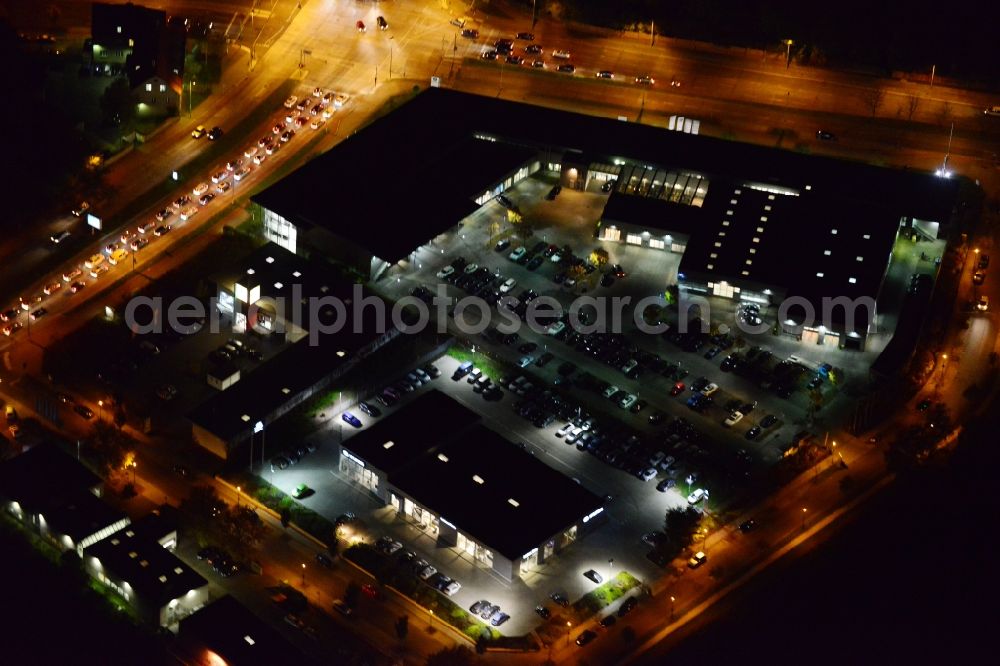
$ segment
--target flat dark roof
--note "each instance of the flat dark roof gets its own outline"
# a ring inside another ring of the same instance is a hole
[[[301,227],[321,226],[388,262],[395,263],[479,208],[474,199],[485,192],[487,187],[537,155],[537,150],[515,145],[477,139],[467,122],[453,128],[442,124],[440,119],[410,112],[412,101],[390,115],[379,118],[323,155],[251,198],[255,202]]]
[[[215,601],[180,621],[179,637],[181,641],[201,659],[204,648],[210,650],[231,666],[259,666],[264,664],[278,666],[297,666],[314,663],[274,628],[260,619],[230,595]]]
[[[85,555],[95,557],[109,574],[126,582],[146,602],[161,606],[207,584],[205,579],[155,540],[127,527],[83,550]]]
[[[292,291],[292,281],[301,280],[303,298],[338,297],[346,306],[346,322],[338,332],[318,334],[318,344],[311,344],[308,334],[259,366],[242,375],[240,380],[227,389],[217,393],[188,413],[188,419],[224,440],[228,441],[320,381],[324,376],[334,373],[338,367],[354,361],[357,352],[373,343],[379,336],[374,308],[364,308],[360,323],[353,318],[354,284],[340,277],[331,268],[317,261],[308,262],[274,244],[268,244],[252,255],[241,273],[228,276],[228,280],[243,278],[248,267],[254,270],[253,278],[266,278],[272,295],[284,290]],[[304,306],[299,317],[306,330],[311,326],[309,308]],[[335,318],[321,313],[320,320],[326,324],[333,324]],[[273,265],[267,261],[268,257],[275,259],[273,271],[261,267]],[[280,289],[275,289],[273,281],[286,280]],[[269,295],[261,283],[261,297]],[[378,297],[365,290],[364,296]],[[286,317],[291,318],[292,312],[286,312]]]
[[[41,512],[53,532],[71,537],[76,545],[82,539],[127,518],[125,513],[113,507],[87,490],[81,489],[72,494],[52,499]]]
[[[612,192],[601,216],[603,226],[616,223],[628,224],[657,230],[667,234],[682,234],[689,237],[697,232],[705,220],[704,213],[701,208],[657,198]]]
[[[480,424],[479,416],[442,392],[434,389],[345,442],[343,448],[386,474],[388,482],[466,534],[512,561],[602,506],[602,500],[579,484],[544,464],[515,444]]]
[[[497,433],[478,424],[446,445],[424,455],[390,479],[391,483],[474,539],[511,560],[515,560],[602,506],[603,500],[576,482],[553,469]]]
[[[18,501],[27,512],[34,513],[42,510],[54,500],[76,495],[80,491],[86,491],[101,484],[101,479],[78,461],[51,442],[42,442],[17,456],[0,464],[0,492],[10,499]]]
[[[480,421],[480,416],[440,391],[433,389],[421,395],[401,408],[390,416],[381,419],[344,442],[342,446],[350,452],[385,473],[390,479],[427,453],[445,444]],[[444,381],[443,377],[434,381]]]

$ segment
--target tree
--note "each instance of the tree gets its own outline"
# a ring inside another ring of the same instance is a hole
[[[876,86],[877,87],[864,89],[862,93],[863,100],[866,106],[871,112],[872,117],[875,117],[884,100],[885,92],[883,88]]]
[[[669,543],[678,548],[684,548],[690,544],[701,518],[701,513],[695,508],[690,506],[680,509],[670,509],[666,512],[664,524],[664,532]]]
[[[909,95],[907,102],[907,117],[911,122],[919,105],[920,99],[914,95]]]
[[[287,528],[290,524],[291,520],[291,512],[290,508],[286,507],[282,507],[280,510],[280,521],[283,528]]]
[[[602,248],[597,248],[591,252],[589,259],[591,263],[595,265],[598,269],[602,269],[609,261],[609,256],[607,251]]]
[[[225,526],[231,538],[231,542],[236,553],[240,557],[246,558],[252,550],[256,549],[267,534],[267,528],[255,510],[250,507],[244,506],[237,508],[231,508],[221,516]]]
[[[398,618],[395,623],[395,632],[400,641],[405,641],[408,634],[408,616],[405,615]]]
[[[196,485],[191,490],[187,498],[182,501],[180,508],[188,520],[189,526],[202,539],[217,538],[222,531],[218,519],[226,507],[213,488],[205,485]]]
[[[124,469],[124,465],[131,443],[120,431],[104,421],[98,421],[94,426],[92,433],[87,442],[95,465],[106,477],[120,472]]]
[[[481,655],[486,653],[488,645],[488,641],[487,634],[483,631],[476,640],[475,647],[476,654]]]
[[[136,104],[132,97],[127,78],[122,77],[114,80],[105,90],[100,100],[100,107],[106,122],[114,126],[125,129],[130,127],[135,117]]]
[[[426,666],[473,666],[479,663],[479,659],[474,653],[464,646],[458,645],[452,647],[443,649],[429,656],[426,661]]]

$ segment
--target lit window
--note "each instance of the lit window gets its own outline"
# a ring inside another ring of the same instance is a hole
[[[124,533],[129,537],[133,537],[135,535],[134,531],[130,530],[128,530]]]
[[[732,210],[727,210],[726,213],[726,215],[733,215],[734,211]]]
[[[752,259],[748,259],[745,261],[745,265],[752,265]]]
[[[849,278],[849,283],[854,284],[857,282],[856,278],[852,277]]]
[[[131,551],[129,552],[129,556],[131,559],[135,559],[137,556],[137,552],[135,551]]]
[[[721,242],[716,241],[714,244],[715,247],[721,247]]]
[[[730,204],[737,204],[737,200],[736,199],[732,199],[730,202]]]
[[[183,569],[180,567],[175,567],[174,572],[179,575],[183,573]]]
[[[766,217],[768,216],[761,216],[760,219],[761,222],[766,222],[768,218]]]
[[[301,277],[302,273],[298,271],[294,271],[293,273],[293,277],[297,278]]]
[[[719,237],[724,237],[726,236],[726,232],[724,231],[719,231],[718,234]]]
[[[758,243],[760,242],[760,238],[758,237],[753,237],[752,240],[753,243]]]
[[[160,84],[159,86],[159,90],[162,94],[162,92],[166,92],[166,88],[165,84]]]
[[[824,255],[826,256],[830,256],[831,254],[831,250],[824,250]]]
[[[730,226],[730,221],[728,220],[724,220],[722,223],[722,225],[726,227]]]
[[[818,272],[817,271],[816,276],[821,278],[824,277],[824,273],[822,272]]]
[[[772,207],[769,205],[765,205],[764,208],[765,211],[770,211]]]
[[[741,273],[744,276],[749,276],[749,271],[745,270],[742,270]]]
[[[160,575],[158,578],[161,583],[165,583],[167,581],[167,577],[164,575]]]
[[[390,441],[386,441],[383,445],[383,448],[387,450],[392,448],[394,445],[394,441],[388,440]]]
[[[512,498],[510,498],[507,500],[509,504],[516,508],[517,507],[519,507],[519,502]]]
[[[472,477],[473,481],[477,483],[478,484],[482,484],[484,483],[484,479],[477,474]]]
[[[856,259],[856,261],[861,262],[863,261],[863,256],[857,256]]]
[[[775,195],[771,194],[768,196],[768,200],[772,200],[772,202],[775,198]]]
[[[281,389],[281,392],[285,395],[286,395],[290,394],[291,390],[289,388],[285,387]]]
[[[764,228],[762,227],[757,227],[756,229],[757,233],[762,233],[764,232]]]
[[[245,642],[252,646],[255,645],[255,641],[251,636],[247,635],[244,638]]]
[[[736,189],[734,192],[735,195],[740,195],[741,193],[741,189]]]
[[[152,84],[150,83],[146,83],[145,85],[145,89],[147,92],[151,92],[152,90]]]
[[[249,415],[248,415],[245,414],[240,417],[242,421],[247,422],[249,422],[251,419]]]
[[[836,235],[838,233],[837,230],[838,229],[832,229],[831,232],[832,235]]]
[[[274,285],[275,289],[277,289],[279,290],[283,288],[283,283],[280,282],[276,282]]]
[[[249,275],[253,275],[255,274],[255,270],[252,268],[248,268],[246,272]]]
[[[811,185],[806,185],[805,188],[807,191],[811,191]]]
[[[271,264],[274,262],[274,258],[271,256],[269,256],[265,258],[266,263]]]
[[[707,264],[707,269],[709,270],[713,270],[714,268],[714,264]]]
[[[438,460],[442,461],[443,462],[448,462],[449,458],[444,454],[440,452],[437,456]]]
[[[341,358],[345,356],[346,355],[346,351],[342,350],[338,350],[336,353],[337,356]]]
[[[713,252],[714,253],[710,253],[710,258],[715,259],[718,257],[718,254]]]
[[[863,237],[866,241],[867,240],[871,238],[870,234],[864,234]]]
[[[117,33],[120,34],[122,33],[122,28],[121,26],[117,26],[116,29]]]
[[[751,248],[750,247],[749,252],[751,255],[756,254],[756,248]]]

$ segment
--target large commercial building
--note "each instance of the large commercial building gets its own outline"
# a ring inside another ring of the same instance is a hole
[[[35,446],[0,466],[0,494],[9,513],[62,551],[72,550],[82,555],[83,549],[129,525],[130,520],[124,513],[110,506],[99,498],[102,487],[102,480],[87,469],[78,461],[62,451],[55,444],[46,442]]]
[[[374,307],[357,313],[349,305],[355,302],[354,283],[346,279],[322,259],[308,260],[270,242],[252,253],[243,263],[240,271],[214,277],[217,309],[229,319],[237,332],[252,330],[272,355],[266,357],[260,366],[243,375],[229,361],[209,359],[207,382],[219,391],[188,414],[196,442],[225,459],[235,447],[257,433],[261,433],[268,425],[342,376],[362,359],[391,340],[398,332],[387,318],[381,331]],[[319,327],[333,324],[337,318],[331,299],[345,305],[343,326],[335,332],[319,333]],[[378,298],[364,291],[364,298]]]
[[[452,548],[510,581],[543,565],[552,555],[569,546],[597,523],[603,511],[602,499],[481,424],[479,416],[439,391],[432,390],[344,442],[341,447],[340,472],[392,508],[400,518],[420,528],[436,540],[439,548]]]
[[[883,168],[791,152],[433,88],[392,113],[376,121],[298,171],[254,197],[267,237],[296,253],[319,252],[348,261],[373,278],[391,264],[404,262],[421,245],[458,225],[473,209],[537,171],[556,172],[563,187],[611,193],[594,233],[597,239],[683,255],[675,280],[686,294],[775,305],[793,296],[807,305],[790,311],[778,324],[786,334],[862,349],[874,318],[868,309],[853,310],[853,320],[837,307],[824,314],[824,298],[878,299],[897,233],[936,237],[950,222],[957,183],[926,174]],[[391,173],[389,181],[372,177],[373,173]]]

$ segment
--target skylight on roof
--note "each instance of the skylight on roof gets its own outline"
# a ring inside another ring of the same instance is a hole
[[[245,636],[244,637],[244,641],[248,643],[249,645],[253,646],[255,643],[254,639],[251,636],[247,635]]]
[[[174,568],[174,572],[179,575],[183,573],[183,569],[179,566]]]
[[[835,235],[839,232],[835,228],[831,230],[831,234],[834,235]]]
[[[444,454],[440,452],[437,456],[437,459],[443,462],[448,462],[449,458]]]
[[[284,395],[288,395],[291,391],[289,388],[285,387],[284,386],[281,390],[281,391]]]
[[[279,290],[283,288],[284,284],[279,281],[274,283],[274,287]]]
[[[857,256],[856,259],[856,261],[861,262],[863,261],[863,256]]]
[[[275,261],[273,257],[271,256],[269,256],[265,258],[266,263],[271,264]]]
[[[869,234],[864,234],[863,237],[863,239],[867,240],[871,238],[871,235]]]
[[[255,274],[255,270],[252,268],[248,268],[246,272],[249,275],[253,275]]]
[[[292,273],[293,277],[298,278],[302,276],[301,272],[297,271],[295,271]]]
[[[828,250],[824,250],[824,255],[826,256],[830,256],[831,254],[831,250],[827,249]]]
[[[162,583],[166,583],[167,581],[167,577],[164,575],[160,575],[158,578],[158,580]]]
[[[336,353],[337,356],[341,358],[345,356],[346,355],[346,351],[342,350],[338,350]]]
[[[394,441],[390,440],[388,441],[387,441],[383,444],[383,448],[387,450],[392,448],[394,445]]]
[[[849,279],[849,283],[854,284],[857,282],[856,278],[854,277],[850,277]]]
[[[249,415],[245,414],[240,417],[242,421],[247,422],[248,422],[252,419],[251,418]]]
[[[506,501],[515,508],[520,506],[519,502],[512,498],[510,498]]]
[[[817,272],[816,275],[816,277],[820,277],[820,278],[824,277],[824,273],[822,272]]]
[[[482,484],[484,483],[484,479],[477,474],[476,474],[471,478],[478,484]]]

